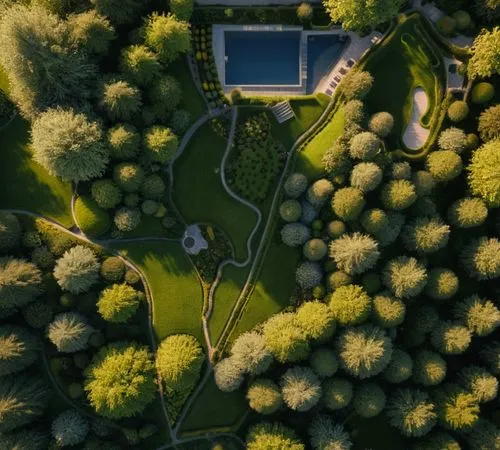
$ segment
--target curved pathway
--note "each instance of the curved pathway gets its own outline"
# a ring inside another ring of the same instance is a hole
[[[420,122],[420,118],[425,114],[428,108],[428,97],[425,91],[420,87],[416,87],[413,93],[413,100],[411,116],[402,138],[405,145],[408,149],[416,150],[422,147],[425,143],[430,133],[429,129],[423,127]]]

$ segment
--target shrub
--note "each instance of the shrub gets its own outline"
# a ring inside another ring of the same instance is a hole
[[[298,18],[300,22],[306,23],[311,21],[313,16],[313,9],[311,5],[309,3],[303,2],[298,6],[296,11],[297,15],[297,19]]]
[[[5,211],[0,211],[0,251],[5,253],[15,248],[20,244],[21,234],[22,229],[18,219],[15,215],[9,212]]]
[[[476,366],[466,366],[460,372],[459,377],[461,385],[469,392],[473,395],[479,403],[493,401],[497,396],[498,390],[498,379],[483,368]]]
[[[119,25],[130,23],[136,18],[142,4],[137,0],[127,0],[123,1],[113,0],[91,0],[92,5],[93,5],[98,13],[109,18],[114,24]]]
[[[98,275],[100,267],[99,261],[93,251],[88,248],[81,245],[76,245],[64,253],[62,257],[57,260],[54,270],[54,276],[61,288],[72,293],[77,294],[85,292],[98,281]]]
[[[100,274],[103,279],[108,282],[119,282],[122,280],[125,273],[125,264],[120,258],[116,257],[107,257],[102,262],[100,270]]]
[[[161,163],[162,164],[168,164],[168,163],[176,153],[178,146],[178,138],[169,128],[161,126],[153,126],[146,131],[144,138],[144,148],[146,153],[152,161]]]
[[[134,126],[127,124],[117,124],[108,130],[107,135],[107,142],[111,158],[117,160],[123,160],[132,159],[137,156],[140,144],[140,138],[139,134]]]
[[[463,264],[468,271],[471,277],[481,280],[493,279],[500,276],[500,240],[493,238],[488,238],[483,236],[478,239],[472,240],[468,245],[464,247],[461,256]]]
[[[32,303],[26,307],[23,311],[23,317],[26,322],[30,327],[38,329],[44,328],[52,321],[53,315],[53,307],[42,301]]]
[[[145,44],[149,47],[157,54],[158,58],[162,63],[167,64],[177,59],[180,55],[189,51],[191,47],[191,34],[189,24],[178,20],[171,14],[163,15],[153,13],[146,22],[144,28]]]
[[[65,446],[73,446],[82,443],[86,438],[89,431],[89,425],[87,421],[80,413],[75,410],[67,410],[58,415],[52,423],[52,435],[58,445],[62,447]]]
[[[459,287],[459,279],[452,270],[445,268],[432,268],[428,274],[428,281],[425,290],[425,294],[431,298],[437,300],[446,300],[454,296]]]
[[[49,339],[56,347],[59,352],[66,353],[73,353],[87,348],[89,337],[93,334],[94,330],[88,323],[86,318],[81,314],[74,312],[69,312],[65,313],[61,313],[55,316],[53,321],[49,325],[47,331],[47,335]]]
[[[152,109],[156,116],[162,120],[167,120],[169,113],[176,109],[181,101],[182,97],[182,88],[178,80],[172,76],[168,75],[163,75],[153,83],[149,91],[149,97],[152,104]]]
[[[442,150],[429,153],[426,159],[426,167],[436,181],[437,182],[447,182],[457,177],[462,171],[463,165],[461,157],[453,151],[449,150]]]
[[[363,99],[368,94],[372,87],[374,80],[370,73],[365,71],[360,72],[355,70],[351,70],[343,79],[341,88],[344,95],[347,100],[359,99]]]
[[[495,140],[500,138],[500,103],[485,110],[480,114],[478,126],[478,131],[483,141],[486,142],[491,140]]]
[[[409,354],[400,349],[394,348],[391,359],[388,365],[382,373],[383,378],[389,382],[394,384],[401,383],[407,380],[412,376],[413,370],[413,361]]]
[[[386,112],[379,112],[372,115],[369,120],[368,125],[369,130],[374,133],[383,138],[387,137],[391,132],[394,126],[394,118],[390,113]]]
[[[246,372],[253,375],[257,375],[263,373],[268,370],[273,360],[272,354],[267,347],[263,335],[255,331],[242,333],[235,341],[231,350],[231,356],[238,366],[242,368]]]
[[[334,423],[329,416],[321,415],[314,418],[309,427],[308,431],[310,438],[310,442],[314,450],[349,450],[352,445],[349,434],[345,432],[342,425]]]
[[[468,184],[473,194],[483,199],[489,208],[496,208],[500,207],[500,140],[495,140],[487,143],[473,153],[470,164],[467,168],[468,174]]]
[[[345,225],[342,221],[334,220],[336,221],[331,221],[328,225],[328,235],[333,239],[337,238],[341,236],[345,233],[346,229]]]
[[[296,271],[296,279],[297,283],[301,288],[306,289],[310,289],[320,284],[323,277],[323,273],[319,264],[315,262],[306,261],[299,265]]]
[[[296,313],[296,322],[298,326],[304,330],[308,339],[312,339],[318,341],[325,341],[330,338],[334,334],[336,326],[332,312],[325,304],[319,301],[309,301],[302,304],[298,309]]]
[[[141,279],[139,275],[135,270],[131,269],[130,269],[125,272],[125,282],[129,284],[129,285],[133,285],[137,284],[140,280]]]
[[[302,367],[292,367],[285,372],[281,379],[281,389],[284,403],[292,410],[301,412],[308,411],[318,403],[321,397],[322,391],[320,381],[310,368]]]
[[[418,197],[422,197],[431,194],[436,184],[433,175],[428,171],[424,170],[420,170],[413,173],[411,179],[415,187],[416,192]]]
[[[370,209],[363,212],[360,218],[360,222],[364,229],[368,232],[372,234],[377,235],[387,228],[389,224],[389,219],[387,214],[381,209],[376,208],[374,209]]]
[[[446,224],[437,216],[433,217],[418,217],[405,227],[402,234],[402,240],[408,250],[423,253],[430,253],[435,252],[445,247],[448,243],[450,231],[450,227]]]
[[[97,237],[101,236],[107,232],[111,225],[110,217],[106,211],[100,208],[96,202],[91,198],[87,196],[79,196],[75,202],[74,209],[80,230],[86,235],[93,237]]]
[[[300,203],[295,200],[291,199],[283,202],[280,206],[279,212],[282,219],[286,222],[296,222],[300,218],[302,210]]]
[[[353,137],[351,141],[350,148],[350,154],[351,158],[358,159],[365,161],[369,161],[372,160],[382,151],[383,145],[382,141],[372,132],[362,132]]]
[[[362,191],[353,187],[347,187],[337,190],[335,193],[332,200],[332,208],[335,214],[341,219],[345,221],[355,221],[361,213],[366,203]]]
[[[5,433],[9,432],[15,429],[19,429],[25,432],[26,425],[38,419],[44,412],[48,405],[52,395],[50,388],[42,381],[40,377],[36,378],[24,375],[14,375],[2,378],[0,385],[0,415],[2,419],[0,422],[0,432]]]
[[[272,414],[280,409],[283,403],[283,399],[279,388],[272,380],[261,378],[252,382],[249,387],[246,395],[250,408],[257,412],[257,413],[267,415]]]
[[[157,202],[153,200],[145,200],[141,205],[141,209],[142,213],[149,216],[154,215],[159,211],[160,207],[160,203]]]
[[[35,248],[31,254],[31,258],[32,262],[42,269],[52,269],[55,263],[55,259],[54,256],[46,246],[42,246],[44,247],[39,247]]]
[[[471,341],[471,333],[466,327],[459,324],[448,321],[444,321],[437,324],[431,334],[431,344],[439,351],[444,354],[461,354],[465,352],[469,346]]]
[[[101,100],[101,106],[111,120],[116,121],[124,120],[125,121],[130,120],[134,115],[138,113],[142,105],[141,95],[139,89],[125,81],[121,80],[113,81],[104,84]]]
[[[461,10],[460,10],[453,12],[452,16],[456,22],[457,30],[462,31],[470,27],[471,23],[471,17],[469,13],[465,11]]]
[[[353,402],[354,409],[358,415],[364,418],[368,418],[375,417],[383,411],[386,403],[386,396],[383,390],[376,383],[370,382],[361,384],[355,391]]]
[[[410,164],[407,162],[392,162],[390,169],[390,177],[393,179],[403,179],[412,180],[412,170]]]
[[[323,240],[315,238],[317,239],[312,239],[308,241],[304,244],[303,251],[304,257],[310,261],[318,261],[324,258],[328,252],[328,249],[326,245]]]
[[[460,122],[466,119],[469,113],[469,107],[465,101],[454,101],[448,108],[447,114],[449,119],[453,122]],[[440,136],[443,137],[443,134]],[[441,141],[440,144],[441,146]]]
[[[135,314],[139,306],[140,300],[142,296],[140,293],[127,284],[113,284],[112,286],[107,288],[101,292],[97,305],[99,314],[107,321],[115,323],[124,323]]]
[[[114,223],[117,229],[124,232],[131,231],[135,229],[139,224],[141,219],[141,215],[139,209],[131,209],[123,207],[116,211],[114,219]]]
[[[90,10],[82,13],[69,15],[67,22],[69,26],[70,40],[72,44],[86,52],[92,54],[104,54],[108,51],[109,44],[115,37],[115,33],[113,28],[107,18],[100,15],[94,10]]]
[[[438,143],[441,150],[448,151],[452,151],[459,154],[463,152],[467,147],[467,137],[464,131],[455,127],[451,127],[441,132],[439,138]]]
[[[407,298],[414,297],[420,294],[424,288],[427,282],[427,273],[425,267],[414,258],[405,256],[401,256],[389,261],[382,272],[382,277],[384,285],[398,298]]]
[[[296,315],[292,313],[281,313],[271,317],[263,324],[263,334],[266,346],[276,359],[281,363],[298,361],[306,359],[309,353],[309,345],[305,331],[297,323]]]
[[[141,187],[141,192],[144,197],[148,199],[158,200],[162,198],[166,189],[165,183],[164,183],[162,178],[158,175],[154,174],[146,177]]]
[[[171,335],[161,341],[156,354],[156,368],[165,389],[166,395],[174,397],[180,394],[185,394],[189,393],[196,383],[198,379],[204,360],[204,353],[197,339],[190,335],[184,334]]]
[[[31,131],[31,140],[34,153],[34,159],[46,169],[51,175],[58,176],[65,180],[80,181],[85,181],[102,175],[108,162],[109,152],[102,138],[102,131],[97,122],[92,122],[83,114],[76,113],[70,109],[66,110],[58,108],[59,109],[49,109],[42,113],[33,121]]]
[[[473,425],[477,422],[479,418],[480,408],[474,395],[461,390],[455,386],[451,385],[446,387],[441,391],[439,391],[437,395],[438,419],[441,425],[445,428],[453,430],[470,430]]]
[[[500,311],[496,305],[491,301],[485,298],[481,298],[476,294],[475,294],[457,303],[454,311],[456,319],[460,321],[466,325],[470,332],[480,336],[487,336],[494,332],[500,325]]]
[[[384,184],[381,191],[381,201],[385,208],[397,211],[404,210],[413,204],[416,200],[417,196],[415,187],[411,181],[403,179],[396,180],[391,180]]]
[[[128,163],[124,162],[119,164],[115,166],[113,173],[113,178],[116,184],[124,191],[129,193],[138,191],[144,179],[144,171],[142,167],[137,164],[133,163]]]
[[[274,423],[261,423],[254,425],[249,429],[246,440],[246,446],[247,450],[260,450],[264,449],[269,450],[280,450],[284,449],[291,450],[305,450],[305,447],[297,437],[293,430],[276,422]]]
[[[333,192],[334,189],[332,184],[329,180],[325,179],[319,179],[312,184],[307,191],[307,198],[308,202],[316,208],[319,208],[324,205]]]
[[[13,325],[0,325],[0,377],[25,370],[29,366],[34,363],[38,356],[40,344],[37,338],[25,328]]]
[[[444,35],[445,36],[451,36],[455,33],[456,27],[456,20],[449,16],[444,16],[436,22],[436,26],[440,33]]]
[[[348,150],[349,145],[347,142],[346,146],[341,145],[338,140],[337,140],[331,148],[327,149],[323,155],[321,163],[326,173],[331,176],[342,175],[346,174],[350,170],[352,165]]]
[[[344,272],[340,271],[335,271],[330,274],[327,281],[328,287],[330,291],[334,291],[342,286],[345,286],[353,283],[352,277]]]
[[[387,404],[386,412],[389,419],[389,423],[400,431],[403,435],[411,437],[418,437],[426,435],[435,425],[437,416],[434,403],[429,398],[428,394],[422,391],[414,389],[398,389],[391,396]]]
[[[364,121],[366,117],[364,106],[363,102],[359,100],[351,100],[344,104],[343,108],[344,112],[344,118],[345,122],[353,122],[361,125]]]
[[[412,380],[416,383],[425,386],[434,386],[440,384],[444,379],[446,375],[447,367],[445,360],[438,354],[434,352],[425,350],[421,350],[414,356],[414,362]]]
[[[385,369],[390,361],[392,353],[392,342],[381,328],[369,324],[345,329],[338,339],[337,342],[338,355],[341,367],[350,374],[357,378],[364,379],[377,375]]]
[[[342,378],[333,377],[327,379],[323,384],[322,388],[323,390],[323,402],[326,408],[333,411],[347,407],[350,404],[353,397],[353,384],[346,379]]]
[[[100,348],[85,371],[85,382],[84,387],[88,396],[89,403],[99,415],[115,419],[132,416],[143,411],[147,405],[153,401],[156,395],[155,376],[154,366],[152,360],[152,355],[147,347],[135,343],[121,342],[116,342]]]
[[[292,173],[287,179],[284,184],[284,190],[287,196],[293,198],[297,198],[304,193],[307,188],[308,183],[306,176],[300,173]]]
[[[388,295],[381,294],[374,297],[372,303],[372,315],[374,320],[377,325],[383,328],[393,328],[402,324],[405,318],[406,310],[405,304],[400,300],[393,298]]]
[[[174,133],[181,135],[185,133],[189,128],[192,121],[192,117],[190,112],[186,110],[182,109],[177,109],[172,113],[169,124]]]
[[[169,3],[170,8],[170,12],[176,16],[179,20],[188,21],[191,17],[193,10],[193,0],[174,0]]]
[[[369,236],[358,233],[344,235],[332,242],[329,248],[329,255],[335,262],[339,269],[351,275],[362,273],[369,269],[374,267],[380,256],[378,248],[377,242]]]
[[[382,171],[378,165],[374,163],[368,162],[363,162],[354,166],[350,176],[350,180],[351,186],[359,189],[365,193],[376,189],[382,180]]]
[[[337,372],[339,364],[337,359],[333,350],[327,347],[320,347],[313,351],[310,357],[310,363],[311,367],[318,377],[323,378],[330,378]]]
[[[367,320],[371,311],[372,306],[370,298],[359,285],[345,285],[337,288],[331,295],[329,305],[333,313],[335,320],[341,325],[357,325]]]
[[[218,389],[224,392],[232,392],[238,389],[242,384],[244,380],[244,370],[235,359],[230,357],[220,360],[214,367],[214,378]]]
[[[114,208],[121,202],[122,198],[122,194],[120,190],[116,185],[111,179],[102,179],[93,182],[91,186],[91,193],[92,197],[99,207],[105,209],[110,209]]]
[[[475,84],[473,88],[471,93],[471,97],[472,103],[480,105],[487,103],[493,98],[495,94],[495,90],[494,86],[490,83],[486,82],[482,82]]]
[[[470,228],[482,225],[486,219],[488,214],[488,209],[482,199],[470,197],[456,200],[455,202],[451,204],[448,210],[448,218],[451,224],[459,228]]]
[[[124,48],[121,53],[120,64],[121,72],[128,78],[140,86],[147,86],[160,74],[161,66],[155,53],[150,50],[144,45],[133,45]]]

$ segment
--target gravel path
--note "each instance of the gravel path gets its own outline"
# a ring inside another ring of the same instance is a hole
[[[420,122],[420,118],[424,115],[428,107],[428,96],[422,88],[419,87],[414,90],[413,95],[412,113],[408,124],[403,134],[403,141],[406,147],[409,149],[415,150],[421,148],[425,143],[429,135],[430,130],[423,127]]]

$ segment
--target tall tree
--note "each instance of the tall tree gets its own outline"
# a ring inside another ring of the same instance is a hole
[[[475,38],[472,48],[473,54],[468,65],[468,73],[471,78],[482,77],[490,77],[495,74],[500,74],[500,27],[496,27],[490,31],[483,29],[480,35]]]

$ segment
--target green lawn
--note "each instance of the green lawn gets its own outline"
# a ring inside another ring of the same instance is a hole
[[[439,50],[425,33],[422,17],[416,13],[409,16],[400,18],[400,22],[395,30],[367,60],[363,67],[374,76],[375,83],[365,102],[370,113],[388,111],[394,116],[395,122],[394,130],[388,140],[392,150],[402,146],[401,138],[411,115],[412,98],[415,88],[420,87],[424,89],[429,99],[429,109],[422,119],[422,125],[428,127],[432,124],[433,115],[437,112],[442,99],[444,82],[444,69],[439,57]]]
[[[323,155],[327,149],[331,147],[339,135],[342,134],[344,125],[343,108],[339,108],[337,112],[333,116],[328,124],[304,147],[298,153],[295,168],[297,172],[303,173],[311,180],[321,177],[323,174],[323,170],[321,162]]]
[[[196,223],[201,222],[214,224],[226,232],[232,243],[235,250],[235,255],[238,260],[245,260],[247,256],[246,242],[257,220],[255,212],[231,197],[224,189],[220,176],[220,164],[226,148],[226,141],[215,134],[212,130],[210,124],[206,123],[196,132],[180,157],[174,164],[174,186],[173,197],[176,205],[185,219],[189,223]]]
[[[153,324],[158,341],[169,335],[179,333],[186,333],[194,335],[203,345],[204,341],[201,327],[202,297],[201,286],[190,261],[179,243],[173,242],[151,241],[122,244],[118,241],[111,246],[119,250],[139,267],[146,277],[153,296]]]

